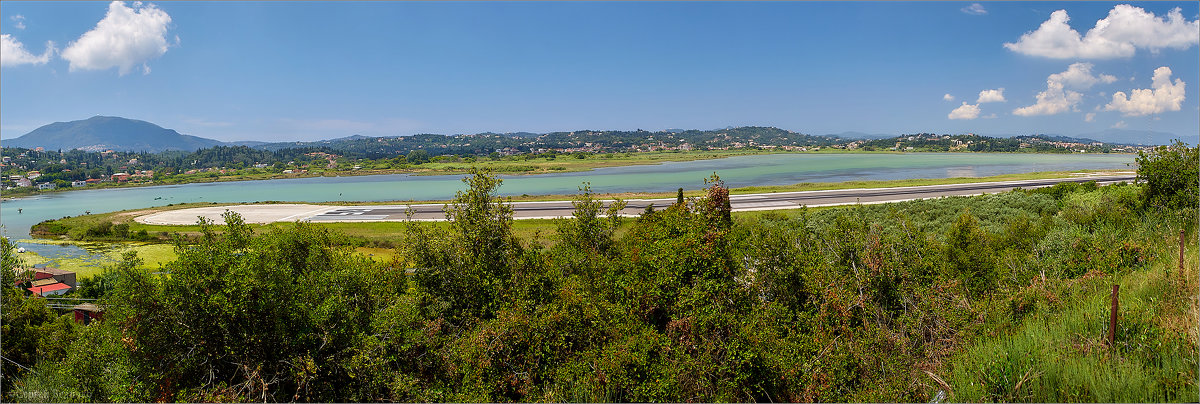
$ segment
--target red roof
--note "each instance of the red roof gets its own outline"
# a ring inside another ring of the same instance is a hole
[[[52,292],[62,290],[70,289],[71,286],[61,283],[48,284],[50,285],[38,286],[29,288],[29,291],[35,294],[40,296],[48,292]]]

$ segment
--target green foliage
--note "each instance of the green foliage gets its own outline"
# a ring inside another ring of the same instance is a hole
[[[728,191],[714,174],[703,196],[622,222],[622,203],[597,200],[586,182],[574,202],[574,216],[554,221],[558,233],[544,244],[538,231],[523,241],[513,234],[513,208],[497,195],[500,179],[476,170],[446,209],[448,223],[407,222],[394,259],[385,266],[351,256],[341,236],[308,223],[264,228],[257,234],[236,215],[226,215],[224,227],[202,222],[195,240],[176,239],[177,260],[154,272],[142,270],[135,255],[80,289],[109,307],[105,321],[78,328],[32,305],[11,314],[5,292],[5,357],[11,331],[19,346],[38,346],[40,356],[17,357],[37,372],[20,373],[20,400],[113,401],[576,401],[603,402],[698,401],[931,401],[940,389],[954,401],[1178,400],[1195,387],[1194,305],[1193,292],[1164,294],[1163,289],[1194,290],[1194,271],[1162,279],[1149,275],[1165,237],[1196,226],[1177,221],[1178,212],[1147,208],[1138,185],[1099,187],[1084,185],[992,195],[741,216],[731,214]],[[1119,276],[1130,301],[1112,363],[1095,343],[1103,319],[1102,286]],[[10,315],[29,325],[9,329]],[[30,395],[53,388],[59,396]]]
[[[104,237],[112,235],[113,223],[107,221],[103,221],[86,230],[86,236],[91,237]]]
[[[0,314],[0,337],[3,341],[0,352],[4,359],[0,366],[0,389],[5,400],[25,399],[13,392],[22,384],[18,380],[36,371],[29,371],[40,361],[58,361],[64,356],[66,344],[73,340],[74,327],[70,316],[60,316],[45,305],[42,299],[32,296],[14,284],[26,274],[15,274],[15,270],[22,267],[21,259],[14,254],[15,246],[5,237],[0,237],[0,270],[3,274],[3,283],[0,287],[0,307],[4,307]],[[27,398],[31,401],[72,400],[47,396]]]
[[[159,276],[137,269],[136,258],[119,267],[115,290],[107,297],[111,303],[106,324],[127,324],[121,333],[131,347],[128,361],[134,372],[143,378],[143,390],[135,391],[133,401],[168,400],[199,401],[287,400],[328,401],[344,396],[354,386],[341,362],[350,358],[359,330],[370,325],[372,315],[404,287],[394,275],[337,247],[335,234],[301,222],[288,231],[274,230],[256,237],[236,214],[227,213],[222,229],[202,221],[202,234],[197,245],[176,244],[177,260],[163,267],[168,276]]]
[[[408,263],[414,267],[414,281],[426,294],[429,309],[447,313],[450,320],[456,324],[470,323],[479,318],[492,317],[501,295],[511,279],[514,259],[522,255],[523,248],[512,234],[512,207],[496,197],[496,189],[502,181],[493,175],[473,170],[473,174],[462,179],[470,187],[465,191],[458,191],[452,203],[445,208],[447,220],[450,224],[449,232],[445,233],[420,223],[412,223],[404,254]]]
[[[574,208],[573,220],[563,220],[558,222],[558,234],[561,245],[591,254],[609,254],[613,246],[613,235],[620,224],[619,212],[624,208],[625,203],[619,199],[612,201],[606,209],[603,202],[595,199],[589,184],[585,182],[579,189],[580,193],[572,203]],[[601,210],[606,210],[606,217],[601,217]]]
[[[424,150],[415,150],[408,153],[406,157],[407,163],[417,165],[426,163],[430,161],[430,156],[428,152]]]
[[[985,339],[951,358],[952,369],[945,380],[953,389],[950,401],[973,402],[1165,402],[1190,401],[1196,399],[1196,341],[1165,327],[1161,320],[1171,306],[1165,303],[1174,288],[1167,284],[1166,272],[1157,270],[1133,273],[1113,279],[1092,279],[1074,287],[1078,292],[1070,298],[1078,302],[1057,307],[1048,301],[1033,301],[1026,310],[1036,312],[1012,332]],[[1121,315],[1114,345],[1109,347],[1104,340],[1109,318],[1110,282],[1119,282]],[[1046,287],[1039,287],[1041,294],[1047,293]]]
[[[1057,200],[1061,200],[1067,195],[1077,192],[1095,191],[1097,188],[1095,181],[1082,182],[1084,183],[1074,182],[1062,182],[1052,186],[1032,189],[1028,191],[1035,194],[1043,194],[1052,196]]]
[[[991,241],[989,235],[981,230],[977,220],[968,211],[960,215],[946,235],[947,242],[945,251],[948,270],[951,276],[961,281],[972,295],[978,296],[990,291],[995,287],[998,276],[990,247]]]
[[[1147,204],[1160,208],[1175,209],[1185,209],[1194,216],[1200,193],[1200,148],[1189,148],[1184,143],[1177,141],[1170,146],[1160,146],[1149,152],[1140,151],[1136,161],[1138,165],[1138,181],[1145,182],[1144,197]]]

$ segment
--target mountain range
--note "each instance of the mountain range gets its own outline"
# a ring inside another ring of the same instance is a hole
[[[42,148],[53,150],[64,150],[79,149],[87,151],[101,151],[105,150],[157,152],[177,150],[190,151],[217,146],[245,146],[257,148],[277,149],[283,147],[309,146],[356,141],[374,137],[355,135],[315,142],[272,142],[250,141],[226,142],[178,133],[149,122],[119,117],[97,116],[84,120],[52,123],[38,128],[18,138],[3,141],[3,147]],[[1169,133],[1144,130],[1110,129],[1099,132],[1081,133],[1071,137],[1111,143],[1142,145],[1167,144],[1174,139],[1180,139],[1191,144],[1197,144],[1200,136],[1182,137]],[[843,132],[823,136],[832,139],[870,139],[889,138],[894,135]],[[504,135],[522,138],[534,138],[542,134],[519,132]],[[672,133],[688,132],[680,129],[671,129]],[[994,137],[1013,137],[1004,135]]]

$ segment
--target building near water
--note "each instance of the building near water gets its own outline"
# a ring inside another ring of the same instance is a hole
[[[72,271],[68,271],[55,268],[19,268],[14,270],[18,275],[17,284],[27,281],[31,283],[28,289],[32,294],[39,296],[48,296],[65,294],[76,287],[76,273]]]

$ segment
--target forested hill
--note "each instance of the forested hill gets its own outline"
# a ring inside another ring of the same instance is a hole
[[[4,141],[5,148],[61,150],[149,152],[192,151],[220,146],[245,146],[259,150],[320,149],[353,158],[368,159],[391,158],[421,149],[432,156],[447,155],[465,156],[508,155],[532,153],[601,153],[682,150],[764,149],[805,151],[821,148],[910,151],[1072,152],[1083,150],[1090,152],[1133,151],[1128,146],[1112,142],[1113,134],[1106,134],[1103,141],[1037,134],[1006,137],[993,137],[970,134],[945,134],[923,133],[895,136],[858,134],[851,132],[835,135],[812,135],[774,127],[749,126],[707,130],[578,130],[538,134],[530,132],[461,134],[456,135],[422,134],[407,136],[373,137],[357,135],[312,142],[225,142],[181,134],[148,122],[117,117],[98,116],[85,120],[48,124],[18,138]]]
[[[847,141],[831,136],[815,136],[772,127],[739,127],[718,130],[644,131],[584,130],[538,134],[525,132],[501,134],[488,132],[478,134],[458,135],[420,134],[411,136],[379,137],[354,136],[340,139],[311,142],[282,142],[255,146],[269,151],[300,147],[327,147],[340,153],[367,158],[390,157],[420,149],[425,150],[432,155],[484,155],[498,151],[509,154],[554,150],[570,152],[621,152],[665,150],[722,149],[756,147],[772,148],[815,147],[829,146]]]
[[[350,157],[371,159],[390,158],[422,149],[433,156],[443,155],[480,156],[496,153],[503,155],[530,153],[600,153],[669,150],[764,149],[802,151],[823,148],[875,151],[912,151],[1061,152],[1068,153],[1083,150],[1090,152],[1134,151],[1134,147],[1085,139],[1037,134],[1005,138],[966,134],[957,135],[922,133],[878,139],[848,139],[835,135],[811,135],[773,127],[739,127],[713,130],[625,131],[585,130],[541,134],[521,133],[485,133],[466,135],[449,135],[427,134],[391,137],[366,137],[358,136],[315,142],[288,142],[257,145],[252,147],[274,151],[295,148],[324,148]]]
[[[191,151],[225,144],[216,140],[181,134],[174,130],[164,128],[149,122],[118,117],[96,116],[85,120],[52,123],[38,128],[20,137],[4,141],[4,147],[36,148],[41,147],[47,150],[66,150],[103,151],[107,150],[140,152]]]

